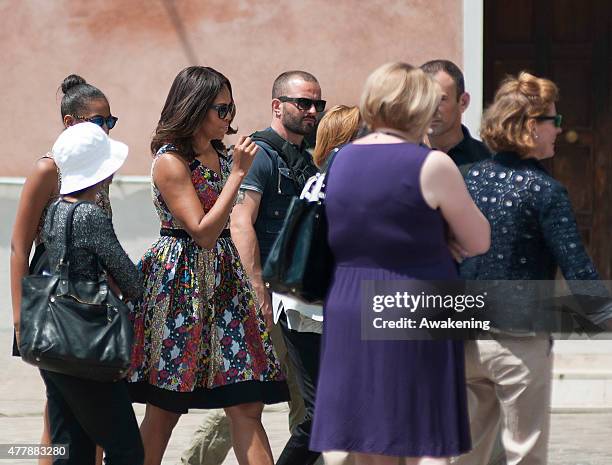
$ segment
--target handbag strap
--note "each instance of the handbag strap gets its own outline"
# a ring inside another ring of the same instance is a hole
[[[331,167],[334,160],[337,154],[346,144],[343,144],[339,146],[334,148],[333,148],[324,165],[321,171],[323,173],[327,173]]]
[[[65,262],[67,265],[66,258],[68,251],[72,244],[72,240],[73,220],[74,214],[78,206],[87,202],[83,201],[78,201],[73,203],[69,208],[66,219],[65,228],[64,244],[65,246],[62,254],[60,258],[60,262]]]
[[[80,200],[71,204],[68,210],[66,219],[64,235],[64,248],[60,257],[57,269],[57,273],[60,279],[56,291],[56,295],[66,295],[72,292],[70,283],[69,272],[70,262],[67,258],[69,250],[72,246],[72,235],[75,212],[79,205],[90,202]],[[105,271],[100,266],[100,262],[96,256],[96,266],[100,272],[98,284],[99,286],[99,293],[103,296],[101,300],[106,301],[109,289]],[[53,206],[51,221],[50,225],[52,228],[56,209],[61,199],[59,199]]]
[[[339,151],[347,144],[343,144],[333,149],[331,154],[329,155],[327,163],[322,173],[322,178],[319,191],[318,198],[319,196],[319,201],[323,201],[325,198],[325,194],[327,182],[328,175],[332,165]]]
[[[58,263],[58,269],[60,277],[60,287],[65,287],[61,284],[67,283],[69,276],[69,260],[67,260],[68,252],[72,244],[73,217],[77,207],[86,201],[76,201],[69,207],[65,223],[64,240],[64,247]],[[57,207],[62,200],[60,198],[53,206],[50,226],[53,227],[53,222],[55,218],[55,214]]]
[[[301,192],[299,198],[304,199],[310,202],[321,202],[325,199],[326,181],[328,172],[337,154],[344,145],[344,144],[333,149],[331,152],[322,168],[321,172],[309,178]]]

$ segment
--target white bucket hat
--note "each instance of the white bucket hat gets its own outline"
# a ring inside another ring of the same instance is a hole
[[[122,166],[128,155],[128,145],[112,139],[98,125],[88,122],[83,122],[69,127],[62,132],[54,144],[52,150],[53,158],[61,173],[61,185],[60,194],[66,194],[90,187],[104,180],[112,175]]]

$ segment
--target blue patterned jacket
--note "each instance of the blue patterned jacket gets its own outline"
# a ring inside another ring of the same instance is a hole
[[[558,265],[567,280],[595,280],[600,278],[582,243],[567,191],[560,183],[549,175],[541,164],[535,159],[521,159],[516,153],[502,152],[487,160],[474,164],[466,174],[465,179],[470,195],[491,224],[491,247],[487,253],[465,260],[460,268],[461,274],[465,279],[546,280],[554,279]]]
[[[460,276],[467,280],[554,280],[558,266],[575,294],[585,292],[591,295],[607,296],[594,265],[586,251],[580,236],[567,191],[560,183],[549,175],[541,164],[535,159],[521,159],[516,153],[500,152],[489,159],[473,164],[464,176],[470,195],[491,224],[491,247],[487,253],[467,259],[460,265]],[[525,295],[509,295],[512,305],[503,305],[507,309],[512,307],[514,312],[521,312],[520,308],[530,298]],[[530,321],[515,314],[512,324],[515,328],[529,329]],[[573,280],[591,280],[591,283],[578,284]],[[523,311],[523,317],[529,317],[529,312]],[[601,321],[600,315],[594,320]]]

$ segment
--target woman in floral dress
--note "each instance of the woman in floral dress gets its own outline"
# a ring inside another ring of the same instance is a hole
[[[135,341],[130,386],[133,401],[147,403],[141,431],[145,448],[145,464],[160,464],[171,433],[181,414],[192,408],[224,408],[231,421],[233,446],[240,464],[272,464],[272,455],[266,434],[261,423],[263,404],[282,402],[288,400],[288,391],[254,294],[229,233],[228,219],[241,182],[252,163],[257,147],[249,138],[241,137],[233,152],[233,162],[229,159],[221,140],[225,134],[236,133],[230,126],[236,112],[230,83],[224,76],[210,68],[193,66],[180,71],[172,85],[151,144],[155,156],[152,169],[153,200],[161,222],[161,236],[145,254],[140,264],[145,280],[144,298],[135,308]]]

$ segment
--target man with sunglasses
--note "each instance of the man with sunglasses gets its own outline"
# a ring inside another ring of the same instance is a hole
[[[291,397],[290,426],[292,434],[276,465],[311,465],[321,454],[308,450],[318,370],[322,312],[320,307],[305,304],[285,296],[270,295],[262,280],[262,268],[282,225],[291,200],[295,196],[299,196],[307,180],[318,171],[304,143],[304,137],[315,131],[318,114],[324,111],[326,102],[321,99],[321,89],[317,80],[312,74],[302,71],[289,71],[282,74],[275,80],[272,91],[272,120],[269,128],[252,134],[252,138],[260,147],[249,172],[243,182],[237,203],[231,215],[231,234],[249,276],[281,362],[285,365]],[[302,397],[304,409],[298,408]],[[281,327],[282,334],[275,322]]]
[[[462,124],[462,115],[468,107],[470,102],[470,95],[465,91],[464,76],[458,66],[449,60],[436,59],[422,65],[421,69],[433,77],[440,85],[442,92],[442,97],[433,119],[428,137],[430,146],[447,153],[464,173],[470,165],[476,162],[490,157],[490,153],[482,142],[472,137],[467,127]]]

